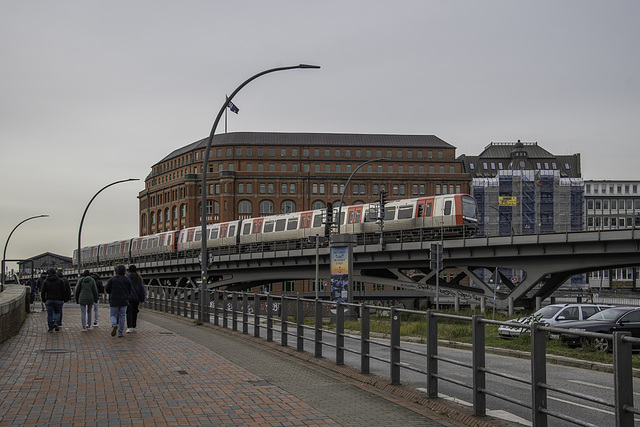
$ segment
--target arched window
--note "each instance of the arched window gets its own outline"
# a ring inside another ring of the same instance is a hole
[[[143,214],[141,218],[141,225],[144,230],[147,226],[147,218],[146,214]]]
[[[166,208],[165,211],[165,221],[169,221],[171,219],[170,216],[170,212],[169,208]]]
[[[268,200],[263,200],[262,202],[261,200],[259,207],[260,213],[261,215],[272,214],[274,213],[274,205],[272,201]]]
[[[163,219],[162,214],[162,210],[158,210],[157,215],[158,223],[162,223]]]
[[[173,209],[173,213],[172,217],[173,219],[177,219],[178,217],[178,213],[177,215],[178,210],[177,206],[173,206],[172,211]]]
[[[219,215],[220,213],[220,205],[218,201],[214,201],[214,213],[215,215]]]
[[[150,216],[151,221],[151,225],[155,225],[155,221],[156,215],[155,217],[155,212],[151,212]]]
[[[252,204],[250,201],[246,200],[241,200],[239,203],[238,208],[239,214],[251,215],[252,213]]]
[[[311,207],[313,210],[326,208],[325,207],[325,203],[321,200],[317,200],[313,202]]]
[[[181,217],[184,218],[186,217],[186,212],[187,208],[186,204],[182,204],[180,208],[181,212]]]
[[[281,207],[281,213],[291,213],[295,212],[295,202],[294,202],[290,200],[286,200],[282,202]]]

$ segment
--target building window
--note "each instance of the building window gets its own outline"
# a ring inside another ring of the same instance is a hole
[[[244,183],[239,183],[238,186],[238,194],[244,194]]]
[[[316,210],[325,208],[325,206],[324,202],[320,200],[317,200],[312,203],[311,209]]]
[[[295,183],[291,183],[289,186],[289,193],[291,194],[295,194]]]
[[[252,192],[252,183],[247,183],[246,186],[246,192],[247,194],[251,194]]]
[[[266,184],[264,183],[260,183],[259,188],[259,194],[266,194]]]
[[[239,202],[238,208],[239,214],[244,215],[251,215],[252,213],[252,205],[250,201],[246,200],[243,200]]]
[[[287,194],[288,187],[286,183],[282,183],[281,186],[281,194]]]
[[[269,214],[273,214],[274,212],[274,205],[272,201],[268,200],[264,200],[259,203],[260,214],[262,215]]]
[[[286,148],[281,148],[281,152],[280,156],[282,157],[286,157]]]
[[[269,183],[267,187],[268,194],[274,194],[274,185],[273,183]]]
[[[281,213],[290,213],[295,212],[295,203],[290,200],[286,200],[282,202],[281,209]]]

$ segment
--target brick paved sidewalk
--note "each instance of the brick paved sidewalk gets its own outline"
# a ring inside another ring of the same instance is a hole
[[[283,353],[274,356],[273,352],[248,343],[246,338],[235,339],[226,331],[217,331],[213,326],[198,327],[183,319],[142,312],[141,316],[166,327],[143,320],[139,321],[139,331],[122,337],[111,337],[107,307],[101,307],[100,318],[101,326],[85,332],[81,331],[79,305],[64,304],[64,326],[59,333],[46,333],[46,312],[31,313],[18,334],[0,345],[0,426],[17,425],[213,425],[296,426],[380,425],[451,426],[474,425],[478,421],[468,417],[467,423],[454,420],[448,414],[427,409],[395,396],[388,398],[337,374],[329,375],[319,367],[304,366],[304,361]],[[218,354],[215,347],[228,352],[227,356],[250,367],[258,364],[265,376],[274,375],[268,380]],[[492,419],[484,419],[477,425],[490,425]]]

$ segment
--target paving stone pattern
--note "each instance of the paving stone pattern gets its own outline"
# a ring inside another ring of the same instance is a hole
[[[403,396],[396,390],[374,385],[382,380],[369,376],[362,376],[348,367],[332,367],[329,362],[258,339],[210,325],[196,325],[192,320],[142,310],[137,332],[126,334],[124,338],[111,337],[108,321],[108,307],[101,307],[99,327],[83,332],[80,323],[79,305],[64,304],[64,325],[59,332],[47,333],[45,312],[30,313],[18,334],[0,345],[0,426],[27,425],[94,426],[148,425],[301,426],[419,426],[508,425],[490,418],[473,418],[466,410],[444,405],[438,398],[432,406],[417,402],[414,395]]]

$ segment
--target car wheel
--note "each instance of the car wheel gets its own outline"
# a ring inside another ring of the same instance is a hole
[[[603,338],[594,338],[593,341],[593,345],[596,351],[605,352],[610,352],[612,349],[612,344],[610,340]]]

